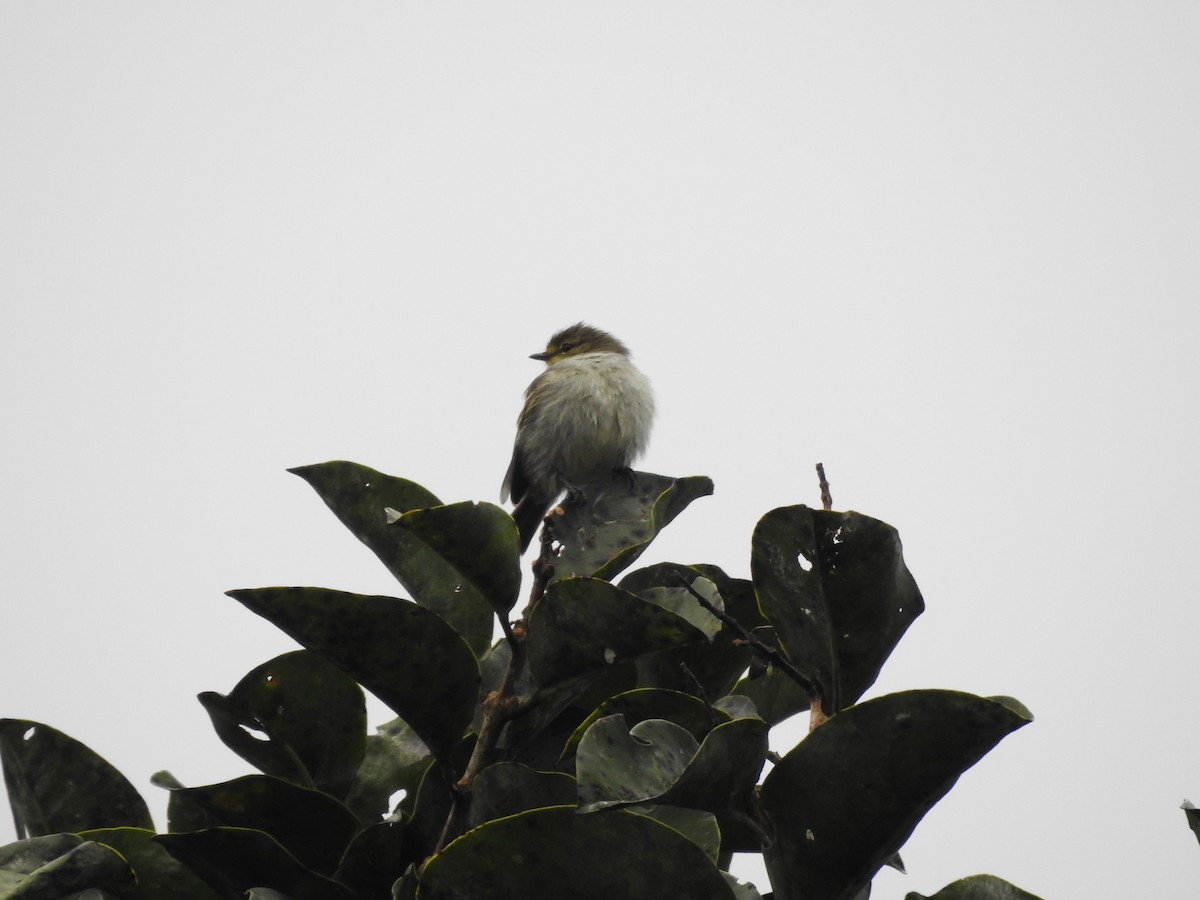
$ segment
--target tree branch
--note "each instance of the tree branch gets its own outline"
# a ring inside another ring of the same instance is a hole
[[[790,677],[806,691],[810,697],[819,702],[819,693],[815,685],[786,658],[779,650],[764,643],[747,632],[739,622],[724,611],[716,607],[699,594],[681,574],[676,572],[676,577],[681,584],[701,606],[713,614],[725,625],[737,634],[740,639],[757,653]]]
[[[499,690],[490,693],[482,702],[483,716],[472,754],[461,776],[454,782],[452,773],[449,779],[453,802],[433,856],[463,832],[465,819],[470,806],[473,783],[478,774],[492,763],[497,743],[505,725],[528,710],[533,698],[522,701],[516,692],[516,684],[526,659],[527,620],[542,598],[554,573],[552,544],[554,540],[548,528],[542,528],[541,551],[532,566],[533,580],[529,601],[519,620],[512,624],[501,618],[501,626],[510,648],[510,658]]]
[[[832,501],[829,484],[826,478],[823,463],[816,463],[816,469],[818,476],[822,504],[822,508],[826,511],[832,510]]]

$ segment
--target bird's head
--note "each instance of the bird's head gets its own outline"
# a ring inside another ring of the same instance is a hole
[[[530,358],[544,361],[549,365],[571,357],[587,353],[606,352],[617,353],[628,356],[629,352],[625,345],[613,335],[587,324],[580,322],[567,327],[559,331],[552,336],[544,352],[532,354]]]

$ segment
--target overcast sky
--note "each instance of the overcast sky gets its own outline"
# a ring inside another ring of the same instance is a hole
[[[248,669],[296,645],[222,592],[272,584],[312,584],[370,593],[398,593],[389,575],[287,467],[345,457],[420,482],[446,500],[497,500],[522,391],[540,365],[528,359],[558,327],[583,318],[620,335],[656,387],[660,414],[643,468],[669,475],[709,474],[716,482],[643,559],[714,563],[747,577],[752,526],[771,507],[819,500],[812,464],[824,461],[836,503],[895,524],[927,605],[870,694],[933,686],[1018,696],[1038,717],[976,765],[922,823],[903,852],[910,874],[881,873],[874,897],[892,900],[986,870],[1046,897],[1192,897],[1200,884],[1200,851],[1177,805],[1200,796],[1200,685],[1192,655],[1200,626],[1195,557],[1200,503],[1196,308],[1200,283],[1200,5],[1191,2],[981,3],[620,2],[159,4],[108,1],[0,5],[0,473],[0,535],[4,580],[0,715],[41,720],[91,745],[142,788],[162,829],[166,795],[147,782],[162,767],[189,785],[225,780],[250,770],[218,741],[195,694],[229,690]],[[773,747],[786,751],[801,734],[777,728]],[[3,801],[0,844],[14,839]]]

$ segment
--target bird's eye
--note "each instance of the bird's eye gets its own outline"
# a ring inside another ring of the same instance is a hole
[[[564,353],[568,352],[573,349],[576,345],[572,342],[563,342],[559,347],[559,352]]]

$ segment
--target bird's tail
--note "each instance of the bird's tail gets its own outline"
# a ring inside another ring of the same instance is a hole
[[[518,527],[521,552],[525,552],[544,519],[550,507],[550,502],[538,499],[527,493],[515,507],[512,512],[512,516]]]

